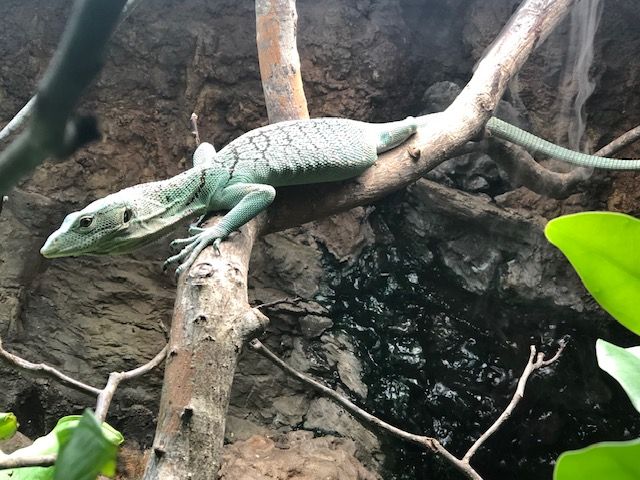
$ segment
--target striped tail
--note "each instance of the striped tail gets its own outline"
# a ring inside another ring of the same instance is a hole
[[[543,139],[501,120],[495,117],[491,117],[486,126],[489,131],[495,136],[518,145],[524,148],[532,154],[544,154],[555,159],[585,167],[590,167],[614,170],[633,170],[640,169],[640,160],[636,159],[630,160],[596,156],[574,151],[557,145]]]

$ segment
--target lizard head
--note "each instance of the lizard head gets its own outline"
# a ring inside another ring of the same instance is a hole
[[[79,211],[68,214],[59,229],[50,235],[41,250],[43,257],[51,258],[89,254],[113,254],[129,252],[141,244],[132,226],[136,215],[133,203],[122,191],[95,201]]]

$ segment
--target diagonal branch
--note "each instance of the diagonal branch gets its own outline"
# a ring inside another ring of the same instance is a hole
[[[54,368],[43,363],[36,364],[28,361],[20,357],[5,350],[0,339],[0,357],[6,362],[20,369],[42,375],[52,378],[69,387],[75,390],[93,395],[99,395],[102,390],[74,379]]]
[[[37,95],[34,95],[21,109],[0,131],[0,142],[4,141],[25,124],[33,112]],[[122,11],[122,16],[120,22],[120,24],[128,18],[143,0],[128,0]]]
[[[445,459],[471,480],[482,480],[481,476],[471,467],[470,460],[483,443],[508,419],[519,402],[524,396],[524,390],[531,373],[540,368],[548,366],[559,358],[566,345],[565,340],[561,340],[559,348],[554,356],[545,360],[544,355],[537,352],[535,346],[530,346],[530,355],[513,397],[510,403],[499,417],[484,434],[483,433],[467,452],[461,460],[450,453],[436,438],[409,433],[392,425],[365,411],[337,392],[330,388],[296,370],[274,354],[256,338],[249,343],[252,349],[273,363],[290,376],[308,385],[317,391],[335,401],[356,417],[363,421],[367,424],[384,430],[388,433],[401,439],[415,444],[442,455]]]
[[[355,180],[334,184],[310,185],[281,189],[273,205],[262,218],[264,233],[278,231],[335,213],[375,202],[384,196],[415,181],[444,161],[480,131],[503,94],[509,81],[518,71],[531,52],[553,29],[569,10],[574,0],[526,0],[521,5],[479,64],[472,78],[457,98],[444,112],[432,114],[430,124],[421,129],[410,141],[380,156],[378,162]],[[419,153],[417,160],[415,152]]]
[[[34,114],[27,128],[0,156],[0,195],[6,192],[24,176],[49,156],[66,157],[86,143],[99,137],[95,118],[73,116],[73,111],[82,94],[101,69],[106,49],[106,43],[115,27],[126,0],[76,0],[72,14],[57,51],[39,87],[33,107]]]
[[[502,424],[509,418],[520,401],[524,396],[524,392],[526,384],[530,376],[534,371],[547,366],[558,360],[567,344],[565,339],[561,339],[559,343],[559,347],[556,353],[550,358],[545,360],[543,353],[537,353],[535,346],[530,345],[530,354],[528,362],[520,378],[515,392],[509,404],[498,418],[476,441],[469,449],[461,460],[468,463],[473,455],[490,436],[497,431]]]

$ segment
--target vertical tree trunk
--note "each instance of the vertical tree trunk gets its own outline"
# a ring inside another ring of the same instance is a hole
[[[288,120],[309,118],[300,69],[300,62],[296,42],[297,17],[295,0],[256,0],[256,24],[258,53],[261,77],[268,115],[270,123]]]
[[[222,455],[226,415],[231,387],[238,357],[244,344],[266,327],[268,319],[258,311],[249,307],[247,296],[247,281],[249,257],[257,229],[255,221],[221,246],[221,255],[215,254],[212,249],[206,249],[191,269],[180,278],[171,330],[170,342],[156,435],[144,478],[161,480],[186,479],[195,480],[216,478]]]
[[[180,277],[171,329],[169,354],[166,366],[157,428],[152,451],[144,476],[144,480],[215,480],[221,463],[226,418],[231,388],[239,354],[246,343],[267,326],[269,319],[249,306],[247,291],[248,263],[254,241],[263,224],[262,215],[243,227],[240,232],[223,242],[218,256],[209,247],[200,255],[191,269]],[[294,1],[256,0],[257,33],[262,77],[270,122],[308,117],[301,77],[295,37],[296,14]],[[214,217],[209,223],[217,221]]]

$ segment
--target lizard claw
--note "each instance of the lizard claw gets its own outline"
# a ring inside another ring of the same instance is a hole
[[[179,253],[168,258],[163,265],[163,270],[166,270],[172,263],[182,262],[177,268],[175,272],[176,277],[188,270],[195,261],[200,253],[210,244],[217,255],[220,255],[219,245],[222,241],[222,237],[219,231],[215,227],[211,229],[201,229],[201,232],[188,238],[175,240],[171,243],[171,247],[175,249],[181,247],[183,247]]]
[[[199,227],[197,223],[196,224],[192,224],[190,225],[188,230],[189,234],[193,236],[201,233],[207,229],[200,227]]]

